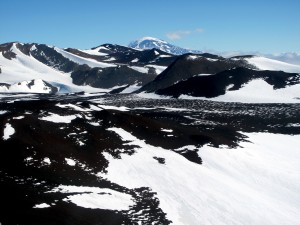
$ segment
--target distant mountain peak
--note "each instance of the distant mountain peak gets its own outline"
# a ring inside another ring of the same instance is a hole
[[[150,49],[155,48],[168,53],[176,55],[180,55],[188,53],[201,54],[202,52],[203,51],[196,50],[192,50],[179,47],[171,44],[163,40],[157,39],[159,38],[149,37],[144,37],[142,38],[137,40],[130,43],[129,46],[130,47],[136,49]]]
[[[138,40],[139,42],[148,41],[154,41],[158,42],[167,43],[166,41],[156,38],[152,37],[147,36],[149,37],[144,37]]]

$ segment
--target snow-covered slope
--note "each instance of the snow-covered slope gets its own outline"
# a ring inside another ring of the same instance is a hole
[[[17,48],[17,43],[13,43],[10,51],[15,54],[15,57],[9,59],[0,54],[0,64],[1,68],[0,79],[0,83],[13,84],[20,82],[26,81],[24,84],[28,81],[33,80],[42,80],[48,82],[54,86],[59,87],[65,87],[60,89],[61,91],[72,92],[83,91],[92,92],[105,91],[102,89],[94,88],[87,86],[80,86],[73,84],[71,74],[62,72],[44,64],[33,57],[33,56],[25,54]],[[12,86],[9,90],[14,90],[16,86]],[[18,90],[19,86],[15,89]]]
[[[67,58],[72,61],[80,65],[86,64],[87,65],[92,68],[95,67],[104,68],[111,67],[115,67],[116,65],[108,63],[100,62],[93,59],[89,59],[85,58],[79,56],[63,50],[59,48],[55,47],[55,49],[58,53],[62,54],[65,58]],[[101,55],[103,54],[99,53],[97,50],[89,50],[91,51],[85,50],[88,51],[88,54]]]
[[[255,103],[300,103],[300,84],[298,84],[279,89],[274,89],[272,85],[270,85],[262,79],[257,79],[251,81],[244,86],[238,90],[227,90],[225,94],[217,97],[212,98],[198,97],[194,97],[187,95],[182,95],[178,98],[185,99],[198,99],[218,101],[229,102]],[[230,85],[227,89],[231,89]]]
[[[14,43],[11,49],[12,52],[16,54],[16,57],[10,60],[6,58],[0,53],[0,64],[2,69],[2,73],[0,75],[0,82],[3,83],[10,83],[10,84],[26,80],[40,79],[51,82],[51,81],[61,83],[68,84],[72,84],[72,80],[70,74],[66,74],[47,66],[34,58],[34,57],[26,55],[22,52],[16,47],[16,43]]]
[[[178,55],[180,55],[188,53],[192,53],[199,54],[203,52],[196,50],[185,49],[171,44],[170,44],[167,42],[156,38],[150,37],[144,37],[140,39],[132,42],[129,45],[129,47],[137,49],[151,49],[155,48],[171,54]]]
[[[221,149],[205,146],[199,149],[198,154],[205,160],[202,167],[193,163],[173,152],[147,144],[144,140],[140,140],[121,128],[110,128],[109,130],[118,134],[122,140],[126,141],[126,145],[135,146],[136,154],[131,156],[127,155],[122,156],[122,161],[108,154],[104,154],[109,162],[106,174],[99,174],[100,177],[104,177],[120,185],[130,188],[150,187],[157,195],[160,200],[161,207],[175,225],[226,224],[294,224],[298,222],[299,199],[298,190],[300,183],[296,179],[299,175],[299,167],[297,161],[300,155],[296,146],[300,144],[299,135],[293,136],[261,133],[255,134],[245,134],[249,137],[248,142],[242,143],[239,149]],[[163,158],[166,164],[158,165],[153,158]],[[185,146],[192,149],[197,146]],[[287,152],[281,150],[286,148]]]
[[[299,53],[291,52],[284,52],[286,53],[274,54],[265,54],[266,57],[269,58],[276,60],[277,60],[288,63],[296,65],[300,65],[300,55]]]
[[[259,69],[264,70],[282,71],[294,73],[300,73],[300,67],[299,65],[295,65],[284,62],[283,62],[276,60],[267,58],[260,56],[253,56],[255,57],[250,57],[245,59],[246,61],[252,65],[253,65]]]

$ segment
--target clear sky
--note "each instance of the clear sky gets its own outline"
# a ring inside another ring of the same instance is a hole
[[[246,1],[240,0],[50,0],[0,0],[0,43],[15,41],[44,43],[61,47],[90,48],[106,43],[110,43],[126,45],[131,41],[146,36],[150,36],[160,38],[178,46],[202,50],[233,51],[257,51],[265,53],[295,52],[300,53],[300,0],[250,0]]]

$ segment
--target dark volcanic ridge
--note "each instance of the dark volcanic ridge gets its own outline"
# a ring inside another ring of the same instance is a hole
[[[251,81],[259,79],[263,80],[273,87],[274,90],[279,89],[298,84],[300,83],[300,75],[293,73],[286,73],[282,71],[260,71],[239,67],[233,69],[210,75],[201,75],[192,77],[184,81],[179,82],[166,88],[160,89],[156,91],[157,94],[166,95],[178,98],[179,96],[183,94],[191,96],[211,98],[226,94],[226,92],[231,91],[238,90]]]

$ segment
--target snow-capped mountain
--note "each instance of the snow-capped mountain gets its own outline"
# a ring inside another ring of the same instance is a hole
[[[171,44],[167,42],[156,38],[150,37],[144,37],[140,39],[132,42],[128,45],[128,46],[135,49],[154,49],[152,48],[158,49],[165,52],[176,55],[180,55],[190,53],[199,54],[204,52],[197,50],[195,50],[185,49]]]
[[[0,45],[0,81],[1,85],[0,92],[27,92],[54,93],[56,89],[61,93],[78,92],[82,91],[89,92],[101,92],[114,94],[118,93],[127,94],[133,92],[154,92],[175,97],[190,95],[196,97],[219,97],[199,94],[204,90],[189,90],[190,85],[188,79],[201,75],[215,75],[238,67],[249,69],[256,75],[256,70],[265,71],[264,79],[275,80],[279,82],[277,74],[267,71],[284,71],[279,74],[292,73],[293,78],[289,74],[281,76],[282,82],[287,83],[286,77],[295,80],[300,70],[299,66],[259,56],[239,56],[227,58],[207,53],[191,54],[192,53],[177,56],[155,48],[138,50],[133,48],[112,44],[104,44],[94,48],[85,50],[72,48],[63,49],[42,44],[24,44],[15,42]],[[292,101],[298,101],[297,88],[296,82],[292,82],[285,86],[279,88],[291,91],[290,96],[294,96]],[[37,88],[30,85],[32,80],[40,81],[52,86],[47,88],[42,85]],[[225,88],[227,84],[219,87],[223,90],[216,91],[220,96],[223,91],[233,94],[231,88]],[[168,43],[152,38],[145,39],[144,41],[149,40],[158,45]],[[214,87],[216,81],[212,79],[206,87]],[[247,70],[239,70],[239,77],[243,77],[243,71],[247,74]],[[286,101],[281,98],[276,98],[280,101]],[[234,82],[229,85],[239,85]],[[174,87],[180,87],[174,92]],[[199,85],[194,87],[200,89]],[[250,79],[242,85],[248,84],[247,83]],[[143,41],[138,44],[143,45]],[[188,82],[183,84],[184,80]]]
[[[60,92],[66,92],[87,91],[85,92],[109,91],[114,88],[126,85],[137,85],[141,86],[152,80],[166,68],[176,57],[170,54],[157,50],[148,50],[140,51],[122,46],[108,44],[88,50],[72,49],[73,48],[63,49],[42,44],[25,44],[14,42],[16,43],[8,43],[0,45],[0,82],[10,84],[37,79],[41,79],[55,86],[59,87]]]

